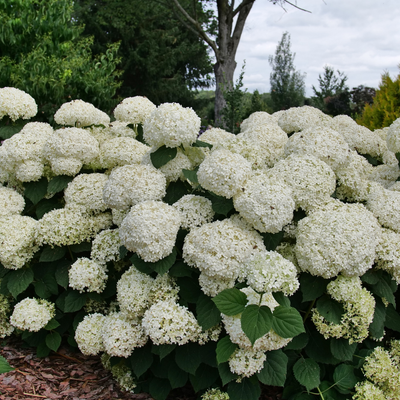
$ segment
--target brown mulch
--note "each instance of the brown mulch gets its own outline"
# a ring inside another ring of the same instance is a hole
[[[14,370],[0,375],[0,400],[51,400],[55,399],[70,400],[78,400],[82,399],[97,400],[154,400],[149,394],[144,393],[134,394],[121,390],[113,379],[111,373],[104,369],[98,356],[86,356],[78,352],[73,352],[64,346],[56,353],[52,352],[47,358],[37,358],[35,349],[25,347],[17,338],[8,338],[0,349],[0,354],[5,357]],[[196,400],[196,396],[189,388],[174,390],[167,399],[171,400]],[[270,387],[264,386],[260,400],[281,400],[281,388]]]

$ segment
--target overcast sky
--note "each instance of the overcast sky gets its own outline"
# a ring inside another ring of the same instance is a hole
[[[261,92],[269,92],[270,88],[269,80],[271,68],[268,62],[268,57],[275,54],[276,47],[285,31],[289,32],[291,39],[291,51],[296,54],[294,62],[296,69],[307,74],[306,81],[307,95],[312,95],[312,85],[318,86],[318,75],[323,73],[323,65],[329,65],[344,72],[348,77],[347,83],[350,88],[360,85],[378,88],[382,74],[386,71],[394,78],[399,74],[400,54],[400,0],[297,0],[297,5],[310,11],[311,13],[304,12],[287,5],[286,12],[278,5],[274,5],[268,0],[256,0],[248,18],[236,56],[237,65],[235,80],[239,77],[243,61],[246,60],[244,79],[244,88],[251,92],[257,89]]]

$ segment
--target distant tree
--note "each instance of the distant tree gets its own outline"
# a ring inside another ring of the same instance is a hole
[[[295,70],[294,63],[295,53],[291,52],[290,36],[288,32],[284,32],[280,41],[276,49],[275,56],[269,56],[269,62],[272,68],[272,71],[270,75],[271,97],[274,111],[282,110],[303,105],[305,97],[305,76],[307,75]]]
[[[252,113],[262,111],[268,112],[272,112],[271,108],[269,107],[264,99],[262,94],[260,94],[258,90],[255,90],[251,95],[249,104],[248,105],[245,111],[244,118],[243,116],[244,119],[250,116]]]
[[[392,80],[388,73],[383,73],[381,82],[371,105],[366,103],[362,115],[356,119],[358,123],[367,127],[372,130],[378,129],[389,126],[398,118],[400,117],[400,73],[395,80]]]
[[[370,87],[366,87],[362,85],[357,86],[359,87],[354,87],[351,92],[352,98],[352,109],[353,113],[356,117],[361,115],[363,111],[366,104],[371,105],[376,94],[376,90]]]

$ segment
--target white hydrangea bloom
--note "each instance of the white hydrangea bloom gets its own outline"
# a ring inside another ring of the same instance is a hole
[[[0,205],[1,203],[0,212],[0,218],[5,216],[17,214],[21,214],[25,206],[25,201],[23,196],[16,191],[11,188],[0,186]]]
[[[254,254],[247,259],[243,265],[243,274],[245,277],[248,285],[257,292],[282,292],[287,296],[292,295],[300,286],[297,276],[297,270],[295,265],[290,261],[286,259],[276,251],[269,251],[265,250]]]
[[[302,270],[328,279],[341,273],[347,276],[361,276],[372,267],[375,257],[375,252],[381,236],[381,229],[375,217],[362,204],[344,204],[339,206],[332,206],[312,213],[308,216],[299,221],[296,236],[297,240],[295,250],[298,263]]]
[[[163,173],[152,166],[146,165],[125,165],[125,166],[114,168],[109,177],[109,179],[104,188],[103,195],[104,202],[110,207],[123,210],[140,203],[144,201],[153,200],[160,200],[165,196],[166,190],[166,179]]]
[[[292,190],[281,181],[272,176],[268,176],[264,174],[257,175],[253,174],[244,184],[242,188],[233,198],[234,207],[247,222],[256,229],[261,232],[265,232],[276,233],[281,231],[284,226],[291,222],[295,206],[295,202],[292,196]]]
[[[143,124],[143,137],[146,143],[154,147],[159,147],[164,146],[173,148],[181,145],[188,146],[195,142],[199,133],[201,122],[200,118],[196,114],[191,108],[186,108],[176,103],[165,103],[155,108]]]
[[[344,311],[339,324],[336,324],[328,321],[319,313],[317,309],[313,309],[312,319],[318,331],[327,339],[331,337],[348,339],[350,344],[354,342],[361,343],[369,336],[369,325],[373,322],[375,307],[375,300],[372,294],[366,289],[362,287],[361,279],[357,276],[347,277],[340,275],[327,285],[327,293],[335,300],[342,303]]]
[[[120,240],[119,233],[119,229],[107,229],[98,233],[95,237],[92,243],[90,258],[100,264],[105,264],[111,261],[120,261],[120,253],[119,251],[122,244]]]
[[[12,334],[14,330],[14,328],[9,322],[9,314],[11,310],[10,297],[5,295],[1,294],[0,295],[0,338],[4,338]]]
[[[107,279],[108,279],[107,273],[107,269],[103,266],[94,261],[87,258],[79,258],[72,264],[69,270],[69,286],[74,289],[80,292],[94,292],[101,293],[105,288]]]
[[[279,115],[278,125],[287,133],[291,133],[301,131],[307,128],[318,125],[323,124],[329,123],[332,118],[318,109],[310,106],[303,106],[301,107],[293,107],[283,112]]]
[[[101,332],[105,318],[105,316],[99,313],[94,313],[85,316],[83,320],[79,323],[76,329],[74,338],[78,345],[80,351],[85,355],[97,355],[104,351],[104,346],[102,340]]]
[[[145,154],[149,151],[150,147],[130,137],[117,137],[106,141],[100,145],[100,162],[103,168],[112,169],[115,167],[131,164],[140,164]]]
[[[255,341],[253,346],[241,327],[241,314],[233,316],[222,315],[223,324],[232,342],[236,344],[241,348],[256,351],[262,351],[262,352],[280,349],[286,346],[291,340],[291,338],[286,339],[281,337],[272,329],[263,336]],[[267,306],[273,311],[279,304],[271,294],[263,294],[260,304],[260,296],[252,289],[248,287],[240,290],[246,294],[248,300],[247,305],[252,304]]]
[[[89,163],[99,156],[99,144],[97,140],[91,136],[89,132],[83,129],[77,128],[63,128],[55,131],[48,139],[43,151],[46,158],[50,163],[53,171],[56,175],[64,175],[73,176],[77,174],[83,165]]]
[[[335,171],[340,167],[344,167],[351,161],[351,150],[341,134],[334,130],[324,126],[314,126],[309,128],[305,129],[300,132],[295,133],[290,137],[285,146],[285,155],[287,156],[291,154],[306,155],[312,155],[325,162]]]
[[[268,175],[280,179],[292,189],[292,195],[296,204],[296,209],[300,207],[308,212],[320,203],[324,201],[334,193],[336,186],[336,176],[332,169],[326,163],[311,155],[306,156],[291,154],[286,158],[277,162],[273,168],[268,171]]]
[[[368,175],[368,179],[374,182],[380,183],[383,187],[388,188],[394,184],[400,175],[400,171],[398,163],[390,165],[383,164],[373,167],[372,172]]]
[[[95,107],[93,104],[86,102],[82,100],[78,99],[63,104],[57,111],[54,116],[55,122],[60,125],[78,127],[78,128],[93,125],[99,125],[101,124],[106,125],[110,123],[110,119],[108,115]]]
[[[145,201],[132,207],[122,223],[119,230],[121,241],[128,250],[135,252],[146,262],[155,262],[167,256],[172,252],[180,225],[181,219],[179,211],[167,204],[160,201]]]
[[[398,118],[388,127],[386,138],[387,148],[394,153],[396,153],[400,152],[400,118]]]
[[[237,348],[231,356],[228,362],[229,366],[231,372],[238,375],[242,378],[249,377],[259,372],[263,369],[265,361],[267,357],[264,351],[259,351],[247,348]]]
[[[400,234],[388,229],[382,229],[382,234],[381,239],[377,247],[376,252],[376,260],[375,258],[376,266],[379,268],[387,271],[397,283],[399,286],[400,282]]]
[[[107,128],[111,134],[115,137],[126,137],[135,138],[137,137],[137,133],[135,130],[128,126],[127,127],[128,123],[126,122],[116,120],[116,121],[111,122],[107,127]]]
[[[185,262],[189,265],[197,268],[211,277],[226,279],[236,279],[239,275],[241,263],[251,255],[255,251],[265,248],[262,238],[256,231],[245,229],[230,219],[205,224],[198,228],[193,228],[185,238],[183,249],[183,257]]]
[[[141,272],[136,269],[135,266],[131,266],[121,277],[117,284],[117,299],[120,306],[121,313],[125,315],[129,318],[138,318],[142,317],[144,313],[150,306],[150,295],[154,279],[148,275]]]
[[[152,284],[151,289],[149,296],[149,301],[151,305],[160,301],[165,301],[169,300],[178,302],[179,298],[178,294],[181,288],[177,284],[175,278],[171,277],[168,273],[160,275],[157,275]]]
[[[201,400],[229,400],[229,396],[226,392],[222,392],[220,389],[214,388],[213,389],[209,389],[201,396]]]
[[[206,272],[202,271],[199,276],[198,281],[202,291],[206,295],[211,297],[215,297],[219,293],[226,289],[233,288],[236,282],[236,277],[232,278],[224,278],[217,276],[209,276]]]
[[[356,384],[355,387],[355,393],[352,398],[352,400],[387,400],[387,398],[382,390],[369,381],[365,380],[366,381],[361,381]]]
[[[103,213],[93,216],[85,213],[81,206],[74,204],[62,209],[55,209],[45,214],[39,222],[38,233],[39,237],[43,243],[52,246],[63,246],[81,243],[90,240],[101,230],[110,228],[112,224],[112,217],[110,213]]]
[[[89,174],[81,174],[75,177],[68,185],[64,192],[64,197],[66,205],[74,204],[81,205],[87,211],[104,211],[108,208],[103,199],[103,190],[105,185],[108,180],[108,176],[101,173],[93,173]]]
[[[136,96],[125,98],[114,110],[114,115],[116,120],[125,122],[131,124],[143,124],[145,121],[156,108],[155,104],[145,97],[141,96]]]
[[[245,158],[238,154],[233,153],[227,150],[221,149],[212,152],[200,165],[197,175],[199,184],[205,189],[211,191],[217,195],[229,198],[233,197],[240,189],[250,175],[251,171],[251,165]]]
[[[5,268],[12,269],[20,269],[29,261],[33,258],[34,254],[38,251],[40,243],[38,239],[38,221],[28,216],[23,216],[15,214],[13,215],[4,216],[0,218],[0,262]]]
[[[187,307],[177,304],[174,300],[160,301],[154,304],[145,312],[142,323],[144,329],[147,334],[155,345],[170,344],[174,344],[183,345],[191,341],[196,342],[202,330],[191,310],[190,312]]]
[[[111,313],[105,317],[101,331],[101,335],[105,350],[110,356],[121,357],[128,358],[135,348],[144,346],[148,339],[139,321],[126,318],[126,316],[120,313]]]
[[[129,209],[125,209],[121,210],[113,208],[112,209],[112,220],[113,224],[119,227],[121,224],[124,218],[125,218],[129,211]]]
[[[258,125],[271,124],[275,124],[276,122],[272,120],[272,118],[270,114],[264,111],[259,111],[251,114],[247,119],[243,120],[240,127],[241,131],[242,132],[243,132],[254,127]]]
[[[199,227],[204,224],[212,221],[215,213],[212,207],[212,202],[208,199],[202,196],[192,195],[189,194],[184,196],[172,205],[181,213],[181,226],[183,229],[190,230],[195,227]]]
[[[20,118],[24,119],[28,119],[35,116],[37,113],[37,106],[35,100],[27,93],[19,89],[11,87],[0,88],[0,121],[7,114],[13,122],[14,121]]]
[[[25,298],[14,306],[13,312],[10,318],[10,323],[15,327],[22,330],[27,330],[31,332],[37,332],[41,329],[46,326],[49,321],[55,316],[55,305],[47,300],[32,298]]]
[[[236,137],[237,136],[221,128],[213,128],[215,127],[208,129],[201,134],[199,138],[200,141],[208,143],[212,145],[228,142]]]

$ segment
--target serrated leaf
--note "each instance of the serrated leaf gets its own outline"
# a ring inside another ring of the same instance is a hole
[[[382,338],[384,335],[384,331],[386,315],[386,308],[382,300],[378,297],[376,297],[375,300],[375,306],[374,317],[372,322],[369,327],[370,336],[373,338],[378,339]]]
[[[0,127],[0,138],[4,139],[8,139],[12,137],[14,134],[19,133],[24,126],[27,122],[17,122],[4,126]]]
[[[9,291],[15,299],[20,293],[24,292],[33,281],[34,279],[34,271],[30,268],[25,268],[21,269],[12,271],[8,274],[7,287]]]
[[[63,207],[62,203],[57,199],[56,198],[52,198],[50,199],[43,199],[37,204],[35,212],[38,219],[40,219],[47,213],[55,209],[58,209]]]
[[[213,211],[217,214],[220,214],[225,216],[226,217],[229,213],[231,211],[234,209],[233,201],[232,199],[228,199],[224,197],[215,195],[216,194],[211,194],[209,198],[211,199]]]
[[[151,352],[151,347],[148,345],[140,348],[135,348],[132,354],[129,358],[131,367],[136,377],[138,378],[150,368],[153,362],[153,355]]]
[[[272,326],[272,321],[273,319],[271,309],[267,306],[260,306],[253,304],[247,306],[244,310],[241,316],[241,325],[242,329],[246,335],[249,339],[252,345],[254,345],[255,341],[269,332]]]
[[[375,166],[381,165],[383,164],[382,161],[379,160],[375,158],[368,154],[364,154],[358,153],[362,156],[372,165]]]
[[[156,151],[150,154],[151,161],[154,167],[158,169],[159,168],[160,168],[176,157],[177,152],[177,148],[169,148],[164,145],[160,147],[156,150]]]
[[[358,380],[355,375],[353,366],[344,364],[341,364],[335,368],[333,376],[334,381],[336,386],[335,386],[338,391],[343,394],[348,394],[354,387]]]
[[[48,193],[57,193],[63,191],[73,179],[73,177],[64,175],[59,175],[50,180],[48,183],[47,189]]]
[[[41,200],[44,198],[47,193],[47,187],[48,183],[47,179],[44,177],[39,180],[40,181],[34,182],[29,182],[24,184],[25,189],[24,192],[24,196],[26,197],[35,205]]]
[[[166,257],[156,262],[147,262],[143,260],[135,253],[131,258],[132,262],[139,271],[154,271],[161,275],[167,272],[174,264],[176,260],[177,255],[177,251],[175,247],[174,247],[171,253]],[[147,273],[149,272],[144,272]]]
[[[374,284],[370,285],[369,290],[376,295],[382,298],[384,298],[390,303],[395,306],[395,300],[392,287],[392,279],[390,275],[384,271],[379,271],[374,272],[378,278],[378,282]],[[394,285],[394,289],[398,286]]]
[[[148,275],[150,275],[154,272],[152,268],[136,254],[133,254],[130,258],[131,263],[135,266],[135,268],[139,270],[139,271]]]
[[[198,299],[196,305],[196,310],[197,316],[196,316],[199,323],[203,330],[206,330],[213,327],[217,325],[221,322],[221,316],[220,312],[215,304],[210,297],[203,294],[201,294]]]
[[[287,374],[287,370],[288,358],[282,350],[277,350],[273,351],[266,352],[267,357],[263,368],[257,375],[259,380],[264,384],[270,386],[279,386],[283,387],[285,383]]]
[[[53,248],[49,246],[45,246],[47,247],[44,247],[41,253],[39,261],[42,262],[50,262],[59,260],[65,256],[67,251],[65,247],[55,247]]]
[[[231,356],[238,347],[238,345],[233,343],[232,343],[229,336],[224,337],[218,341],[217,345],[216,352],[217,363],[220,364],[227,362]]]
[[[61,286],[65,289],[67,289],[69,284],[69,270],[71,263],[68,261],[61,263],[60,264],[55,271],[55,277],[57,284]]]
[[[86,303],[86,298],[87,300],[86,294],[77,292],[78,291],[71,291],[66,295],[64,305],[64,312],[74,312],[78,311],[82,309]]]
[[[0,374],[9,372],[14,370],[14,368],[10,366],[10,365],[6,359],[2,356],[0,356]]]
[[[227,363],[222,363],[218,365],[218,369],[219,373],[223,386],[232,381],[237,379],[238,377],[237,375],[231,372],[228,361]]]
[[[178,261],[173,265],[169,271],[169,275],[175,277],[191,277],[193,273],[194,269],[182,261]]]
[[[46,330],[53,330],[60,326],[60,324],[57,320],[53,318],[53,319],[50,320],[44,328]]]
[[[176,348],[176,344],[165,344],[161,345],[153,345],[152,348],[152,353],[159,355],[160,359],[160,361],[168,355]]]
[[[285,350],[300,350],[307,346],[308,342],[309,342],[309,338],[308,334],[304,332],[299,335],[295,337],[285,346]]]
[[[215,368],[211,368],[207,365],[201,364],[197,370],[195,375],[190,375],[189,378],[193,388],[195,392],[199,392],[201,390],[211,387],[216,381],[219,377],[218,370]]]
[[[207,148],[212,149],[213,145],[209,143],[199,140],[195,140],[197,141],[192,144],[192,147],[209,147]]]
[[[270,251],[274,251],[276,248],[281,242],[284,236],[284,233],[285,232],[281,231],[277,233],[262,233],[263,240],[265,245],[266,249]]]
[[[343,305],[338,302],[332,299],[329,295],[325,295],[316,301],[316,307],[319,313],[328,321],[335,324],[340,324],[341,319],[344,312]]]
[[[247,296],[242,292],[238,289],[234,288],[225,289],[212,299],[212,300],[217,306],[221,313],[231,316],[239,314],[243,312],[247,303]]]
[[[290,307],[291,303],[290,304],[290,300],[284,293],[280,292],[274,292],[272,294],[275,300],[282,306]]]
[[[371,270],[368,270],[360,277],[362,281],[368,284],[372,285],[378,283],[379,279],[379,277],[377,273],[373,269],[369,269]]]
[[[170,182],[166,190],[166,194],[163,199],[163,201],[170,205],[172,205],[181,198],[185,195],[190,194],[192,190],[192,188],[189,183],[179,180],[176,182]]]
[[[272,329],[279,335],[284,338],[291,338],[305,332],[303,321],[299,312],[293,307],[288,307],[278,306],[274,309],[273,316],[272,325]]]
[[[398,312],[395,309],[392,304],[389,304],[386,311],[386,316],[385,325],[386,327],[395,331],[400,332],[400,316]]]
[[[302,295],[302,301],[304,302],[314,300],[324,294],[326,290],[327,285],[330,281],[321,277],[312,275],[307,273],[302,273],[299,278],[300,284],[300,288]]]
[[[198,184],[199,183],[198,181],[197,174],[197,170],[192,170],[182,169],[182,172],[186,179],[188,179],[190,182]]]
[[[188,377],[188,373],[187,373],[179,368],[174,362],[170,362],[168,366],[168,379],[170,383],[172,389],[174,389],[182,387],[187,383]]]
[[[307,391],[316,388],[320,383],[320,368],[317,362],[310,358],[304,359],[306,358],[301,358],[293,365],[293,372],[295,377],[300,384],[306,387]]]
[[[250,378],[245,378],[240,382],[232,382],[228,384],[227,392],[230,400],[258,400],[261,394],[261,389],[258,380],[254,375]]]
[[[189,343],[183,346],[177,346],[175,354],[175,360],[178,366],[183,370],[193,375],[195,374],[197,369],[201,363],[202,358],[201,353],[202,349],[198,344],[194,343]]]
[[[305,349],[306,354],[311,358],[320,363],[337,365],[340,361],[333,356],[330,349],[330,342],[324,338],[324,336],[319,333],[314,326],[307,326],[307,332],[309,336],[309,341]]]
[[[337,359],[341,361],[350,361],[353,359],[353,355],[357,347],[357,343],[355,342],[351,344],[350,345],[348,339],[340,338],[339,339],[331,338],[330,341],[330,347],[332,355]]]
[[[46,357],[50,354],[51,350],[46,344],[44,340],[43,342],[40,342],[36,347],[36,354],[38,358],[42,358]]]
[[[55,331],[51,332],[47,335],[45,340],[47,347],[56,352],[61,344],[61,337],[59,333]]]

